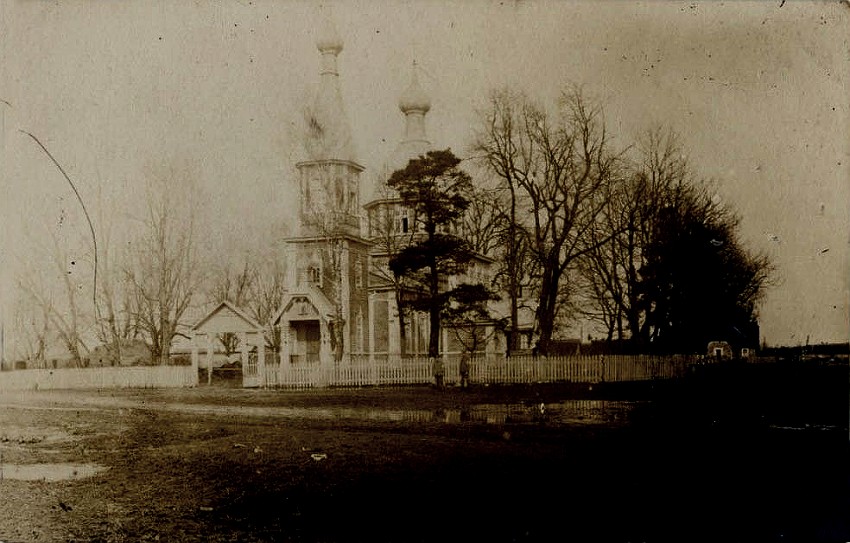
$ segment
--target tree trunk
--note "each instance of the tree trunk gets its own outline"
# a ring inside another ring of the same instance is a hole
[[[508,353],[509,355],[518,349],[519,345],[518,320],[518,307],[519,285],[523,271],[518,263],[516,231],[516,195],[515,188],[512,181],[508,180],[508,185],[511,201],[508,243],[508,262],[510,309],[510,334],[508,338]]]
[[[401,355],[406,355],[406,342],[407,328],[405,320],[405,313],[402,298],[402,293],[401,288],[397,286],[395,290],[396,304],[399,322],[400,344],[400,351]]]
[[[430,258],[430,280],[429,335],[428,355],[432,358],[439,358],[440,319],[441,305],[439,295],[439,272],[437,266],[436,257],[432,254]],[[436,231],[436,227],[433,222],[429,220],[426,229],[429,240],[429,246],[433,246],[433,241]]]
[[[428,353],[429,357],[435,358],[439,357],[440,316],[440,312],[439,307],[432,306],[430,309],[430,322],[429,345]]]
[[[440,318],[439,287],[439,277],[437,272],[435,263],[432,262],[430,285],[431,302],[429,310],[429,340],[428,353],[429,357],[435,358],[439,357]]]
[[[511,293],[510,300],[510,332],[508,338],[508,356],[517,350],[519,347],[518,312],[518,301],[515,293]]]
[[[537,310],[537,315],[539,330],[538,350],[539,354],[549,355],[551,347],[551,341],[554,329],[554,323],[557,305],[557,298],[558,286],[560,275],[556,265],[550,267],[544,274],[541,286],[540,304]]]

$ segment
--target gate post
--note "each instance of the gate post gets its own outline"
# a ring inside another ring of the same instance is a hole
[[[199,357],[197,341],[197,333],[193,332],[191,339],[191,367],[192,371],[191,386],[198,386],[199,382]]]
[[[265,342],[263,332],[256,333],[257,339],[258,363],[258,371],[260,375],[260,381],[259,386],[266,388],[268,385],[265,367]]]

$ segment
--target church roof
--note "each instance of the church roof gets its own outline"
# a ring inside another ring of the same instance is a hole
[[[418,80],[416,63],[414,60],[411,82],[407,89],[403,92],[399,100],[399,109],[405,114],[415,112],[426,113],[430,110],[431,104],[429,96],[424,91],[420,85]]]
[[[419,68],[414,60],[411,76],[411,82],[399,98],[399,108],[405,116],[405,128],[404,134],[398,144],[385,163],[377,177],[370,201],[394,200],[399,198],[397,192],[384,185],[394,171],[404,168],[411,159],[417,158],[433,148],[427,137],[424,118],[431,106],[430,99],[420,85],[418,75]]]
[[[324,13],[321,18],[321,22],[319,30],[319,36],[316,43],[318,50],[323,53],[327,51],[336,55],[343,50],[343,42],[339,34],[330,13]]]
[[[306,298],[316,309],[322,317],[329,320],[333,318],[335,312],[333,303],[329,300],[320,289],[310,284],[300,286],[298,290],[292,291],[286,294],[282,301],[281,307],[273,318],[272,323],[277,325],[287,310],[293,299],[300,298]]]
[[[316,45],[321,55],[320,74],[320,82],[314,101],[305,114],[306,132],[305,144],[308,161],[315,161],[332,159],[356,162],[352,134],[342,96],[337,62],[337,58],[343,47],[343,42],[329,16],[324,16]]]

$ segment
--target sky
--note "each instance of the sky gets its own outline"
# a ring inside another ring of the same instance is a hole
[[[778,271],[760,309],[761,337],[770,345],[847,341],[850,264],[850,2],[578,2],[463,2],[362,0],[329,4],[345,48],[339,58],[341,84],[359,162],[366,167],[361,200],[372,194],[369,174],[380,170],[402,135],[403,119],[396,103],[409,82],[413,58],[421,68],[420,82],[433,101],[426,126],[433,145],[465,155],[479,111],[492,90],[505,87],[521,90],[545,103],[573,84],[601,103],[616,144],[625,148],[652,126],[665,125],[679,134],[695,174],[741,216],[741,238],[750,249],[770,255]],[[2,125],[2,232],[0,305],[8,316],[16,278],[48,224],[68,230],[68,243],[85,244],[86,221],[66,181],[24,130],[39,137],[75,182],[82,198],[120,234],[139,228],[146,180],[160,178],[188,194],[202,222],[203,243],[228,258],[260,239],[284,235],[296,208],[294,164],[302,155],[300,122],[318,83],[317,31],[322,16],[316,3],[277,1],[17,1],[0,2],[0,106]]]

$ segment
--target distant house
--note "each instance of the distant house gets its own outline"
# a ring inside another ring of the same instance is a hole
[[[747,358],[753,355],[759,347],[759,340],[760,330],[757,320],[744,325],[739,324],[730,326],[713,341],[708,344],[708,356],[714,358],[726,359],[737,358]]]
[[[99,367],[120,365],[123,366],[130,366],[147,365],[151,364],[151,349],[147,343],[138,339],[133,340],[121,340],[120,345],[120,362],[114,358],[119,350],[105,345],[100,345],[92,349],[85,357],[88,367]]]
[[[713,341],[708,343],[707,356],[712,359],[719,360],[729,360],[733,358],[734,354],[731,345],[725,341]]]

